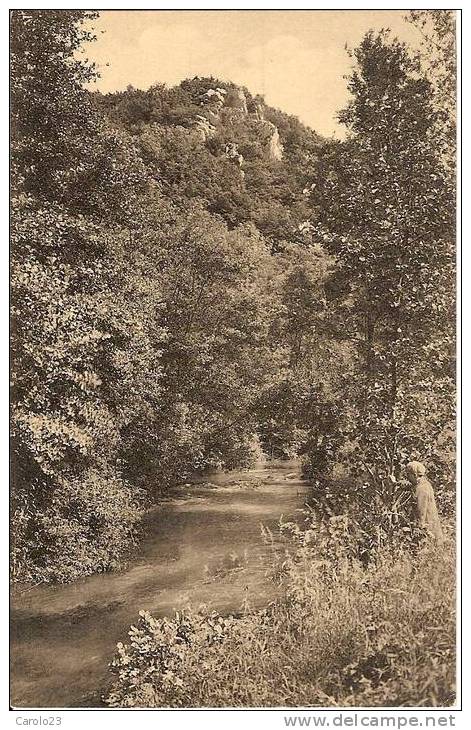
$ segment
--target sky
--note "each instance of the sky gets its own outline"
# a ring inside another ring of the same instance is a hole
[[[96,62],[102,75],[96,86],[103,92],[125,89],[128,84],[144,89],[155,83],[164,83],[171,87],[184,79],[196,76],[212,76],[246,86],[252,94],[261,93],[268,104],[299,117],[301,121],[325,136],[344,137],[344,129],[336,122],[336,112],[344,106],[348,98],[345,77],[352,64],[344,46],[355,47],[369,29],[390,28],[394,35],[416,47],[419,40],[418,31],[403,19],[404,11],[348,11],[177,11],[102,11],[94,26],[98,40],[87,48],[87,57]]]

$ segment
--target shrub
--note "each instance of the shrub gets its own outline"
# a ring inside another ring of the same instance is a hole
[[[137,535],[136,524],[142,512],[137,491],[109,472],[102,472],[91,469],[79,478],[62,479],[54,483],[43,483],[37,478],[27,489],[13,493],[12,516],[12,562],[13,576],[16,580],[40,582],[64,582],[76,579],[84,575],[116,569],[133,546]]]
[[[141,611],[137,626],[132,626],[129,635],[131,640],[129,645],[118,644],[116,653],[111,665],[112,672],[117,676],[117,680],[107,699],[108,705],[129,707],[138,706],[186,706],[198,701],[196,676],[202,677],[216,666],[218,649],[233,625],[233,617],[224,618],[213,612],[208,615],[190,612],[176,613],[173,619],[155,619],[147,611]]]
[[[344,544],[348,541],[351,556],[356,558],[365,564],[375,559],[385,546],[391,550],[407,548],[415,550],[425,532],[417,526],[414,511],[414,501],[410,485],[403,482],[393,483],[390,479],[365,481],[339,478],[317,481],[313,483],[310,501],[315,513],[312,518],[316,522],[316,532],[330,531],[333,525],[341,526],[343,531],[342,539]]]

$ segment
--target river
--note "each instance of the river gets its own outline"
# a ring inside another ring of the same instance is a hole
[[[238,612],[244,603],[250,607],[260,607],[274,597],[276,588],[270,578],[270,549],[261,538],[261,524],[275,530],[280,517],[291,518],[300,515],[308,492],[307,485],[301,480],[298,465],[291,462],[258,463],[251,471],[207,476],[208,484],[185,485],[147,514],[144,521],[145,536],[135,555],[122,572],[94,575],[67,585],[38,586],[14,595],[11,602],[11,702],[14,707],[101,707],[101,695],[108,680],[107,665],[118,641],[126,641],[126,633],[142,608],[156,615],[167,615],[190,604],[194,607],[204,604],[222,612]]]

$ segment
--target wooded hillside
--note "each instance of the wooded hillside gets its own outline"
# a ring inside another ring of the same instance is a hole
[[[352,100],[340,116],[349,131],[345,141],[326,140],[247,89],[213,78],[191,78],[170,89],[162,85],[104,95],[85,88],[97,72],[78,51],[93,41],[90,11],[16,11],[11,12],[12,191],[11,228],[12,355],[12,542],[14,578],[23,581],[63,581],[118,566],[135,541],[140,514],[168,488],[205,469],[248,466],[260,450],[279,457],[301,456],[318,491],[336,503],[377,504],[379,522],[388,479],[415,455],[427,461],[444,512],[453,510],[454,448],[454,193],[452,110],[442,106],[425,46],[421,62],[387,33],[367,34],[354,53],[355,68],[348,83]],[[447,42],[447,24],[430,29],[437,44]],[[446,57],[438,71],[450,78]]]

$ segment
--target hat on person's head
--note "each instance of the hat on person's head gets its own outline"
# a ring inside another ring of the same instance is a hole
[[[417,478],[425,475],[426,471],[424,464],[418,461],[410,461],[406,467],[406,471],[408,474]]]

